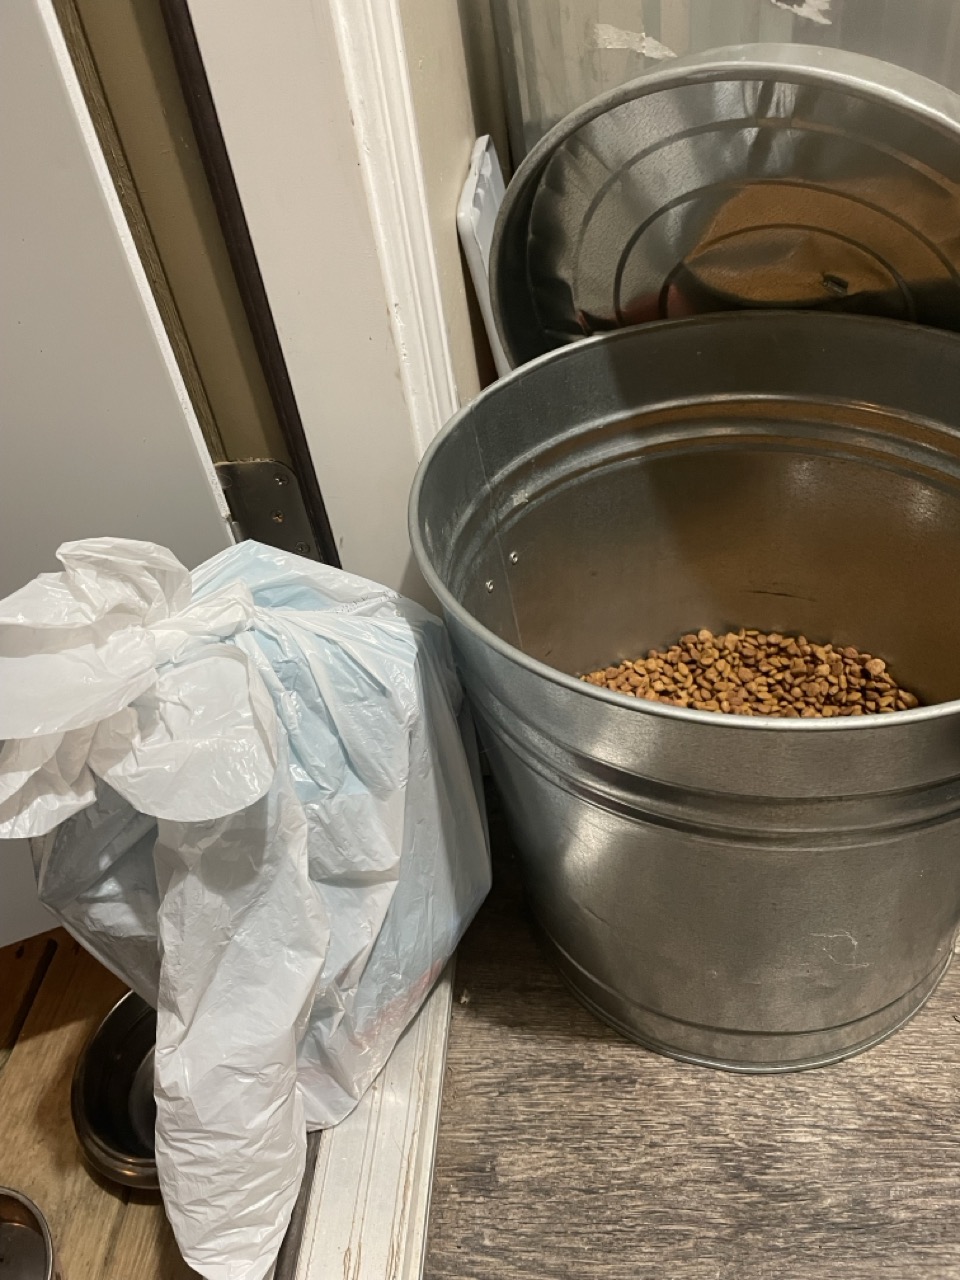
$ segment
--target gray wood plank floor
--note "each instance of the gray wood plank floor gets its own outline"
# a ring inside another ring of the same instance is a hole
[[[576,1003],[542,956],[529,928],[515,871],[510,863],[500,864],[494,892],[461,948],[434,1185],[425,1280],[769,1280],[960,1279],[960,961],[914,1021],[883,1045],[838,1066],[786,1076],[742,1077],[671,1062],[621,1040]]]

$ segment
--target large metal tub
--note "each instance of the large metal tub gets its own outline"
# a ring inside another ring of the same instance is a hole
[[[744,1071],[784,1070],[826,1063],[866,1048],[892,1032],[921,1006],[950,962],[960,902],[960,338],[884,320],[791,313],[742,313],[655,325],[589,340],[529,364],[487,391],[452,422],[424,459],[412,496],[412,536],[417,560],[444,608],[468,690],[521,853],[531,904],[554,958],[580,999],[631,1037],[676,1057]],[[744,626],[798,632],[880,653],[904,683],[938,705],[885,717],[819,721],[734,718],[640,702],[577,682],[574,674],[670,641],[683,631]]]

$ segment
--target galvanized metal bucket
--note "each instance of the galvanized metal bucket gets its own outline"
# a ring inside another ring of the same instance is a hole
[[[775,44],[736,47],[673,62],[590,101],[559,122],[526,157],[511,181],[497,218],[490,263],[491,303],[504,351],[513,367],[582,337],[645,322],[741,308],[822,310],[914,321],[952,330],[960,329],[960,244],[954,230],[960,217],[960,96],[920,75],[875,59],[837,50]]]
[[[881,1041],[923,1005],[950,961],[960,905],[960,337],[889,321],[793,312],[733,314],[659,324],[593,339],[544,357],[493,386],[454,420],[425,457],[411,496],[411,532],[415,554],[446,615],[467,688],[521,853],[531,903],[554,958],[579,998],[629,1036],[678,1058],[744,1071],[788,1070],[832,1062]],[[817,721],[728,717],[633,700],[578,682],[577,673],[667,643],[685,631],[744,625],[861,646],[886,658],[902,682],[936,705],[885,717]]]

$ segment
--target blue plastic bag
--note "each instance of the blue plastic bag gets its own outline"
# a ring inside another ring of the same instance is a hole
[[[156,1071],[158,1168],[166,1206],[186,1261],[209,1280],[261,1280],[275,1260],[304,1169],[306,1129],[333,1125],[353,1109],[417,1011],[489,888],[489,859],[470,729],[443,625],[420,607],[367,581],[255,543],[242,542],[189,574],[168,551],[150,544],[98,538],[61,547],[62,574],[44,575],[0,606],[0,836],[34,835],[40,896],[80,941],[158,1009]]]

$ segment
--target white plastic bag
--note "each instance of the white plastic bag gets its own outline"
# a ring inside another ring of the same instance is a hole
[[[489,860],[456,677],[443,626],[419,607],[374,584],[255,543],[242,542],[189,575],[169,552],[150,544],[98,538],[60,548],[64,573],[42,576],[0,606],[0,836],[48,835],[34,844],[41,898],[86,946],[157,1007],[157,1163],[168,1213],[187,1262],[209,1280],[262,1280],[275,1259],[304,1169],[306,1128],[333,1125],[353,1109],[428,992],[489,887]]]

